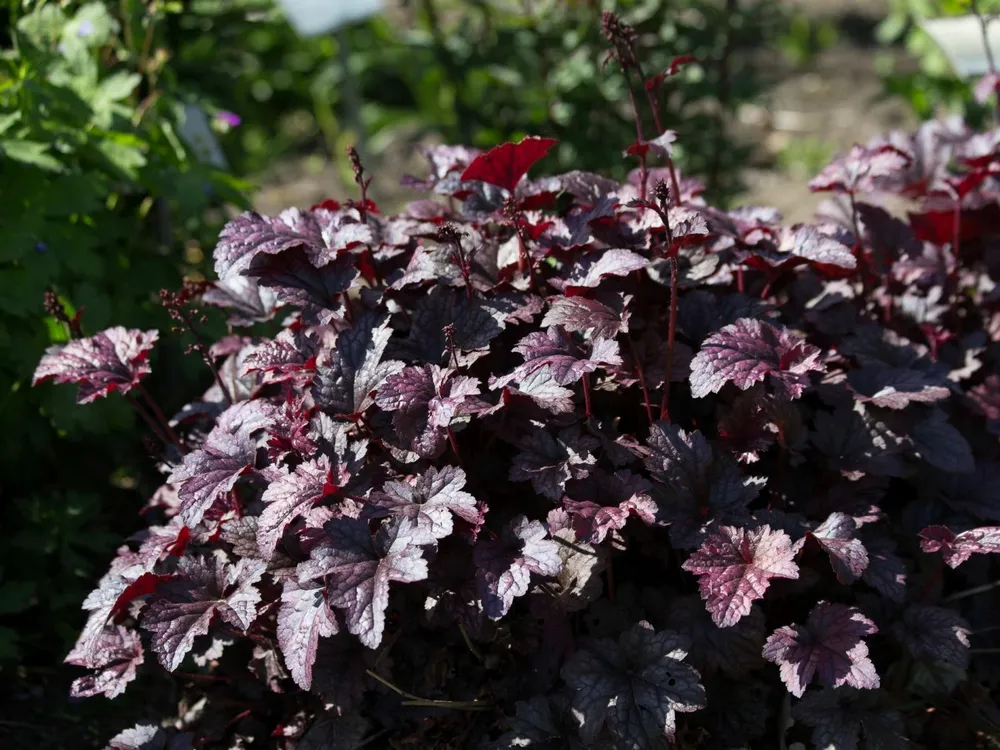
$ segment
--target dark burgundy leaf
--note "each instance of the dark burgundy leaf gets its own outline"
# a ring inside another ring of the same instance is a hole
[[[676,713],[695,711],[705,706],[705,692],[698,672],[683,661],[687,655],[688,640],[671,631],[655,632],[646,622],[640,622],[622,634],[617,642],[607,639],[597,640],[578,650],[562,670],[562,676],[574,693],[572,701],[585,743],[593,743],[605,724],[621,746],[643,750],[652,750],[663,746],[664,740],[673,741],[676,730]]]
[[[373,315],[366,315],[356,320],[351,329],[341,332],[337,337],[335,349],[324,353],[317,359],[317,370],[312,390],[312,394],[318,406],[333,415],[351,418],[364,413],[374,402],[374,394],[388,378],[403,369],[403,363],[391,360],[383,361],[383,356],[392,334],[387,318]]]
[[[967,668],[969,663],[970,631],[968,623],[955,611],[928,605],[912,605],[906,609],[894,629],[896,636],[903,642],[914,657],[919,658],[925,656],[934,661],[952,665],[961,669]]]
[[[792,708],[792,714],[796,719],[813,728],[812,740],[816,747],[844,750],[908,750],[912,747],[906,737],[907,731],[903,718],[897,710],[881,708],[878,693],[871,691],[859,691],[849,686],[810,692]]]
[[[342,256],[317,268],[302,248],[293,248],[274,255],[269,254],[256,256],[245,275],[256,278],[262,287],[272,289],[282,304],[303,308],[313,307],[322,310],[337,310],[342,295],[350,289],[358,275],[354,258],[350,255]]]
[[[793,695],[800,698],[815,675],[822,684],[834,687],[844,685],[864,689],[870,689],[879,687],[879,677],[868,655],[868,648],[862,637],[876,633],[879,629],[856,608],[822,601],[813,608],[805,625],[795,625],[778,628],[766,641],[763,652],[763,657],[779,666],[782,681]]]
[[[509,477],[511,481],[530,481],[536,493],[553,500],[558,500],[562,498],[567,480],[585,478],[597,462],[593,454],[600,442],[589,435],[582,435],[576,426],[560,431],[554,438],[547,430],[535,429],[520,441],[520,451],[515,457],[510,468]]]
[[[408,367],[391,376],[385,381],[376,398],[376,404],[382,409],[393,413],[393,425],[402,444],[423,458],[433,459],[441,456],[448,444],[449,431],[463,428],[473,415],[487,410],[490,406],[480,399],[480,385],[478,380],[472,377],[457,375],[455,370],[445,369],[435,365],[425,365],[421,367]]]
[[[718,628],[698,597],[691,596],[670,600],[667,618],[667,626],[690,639],[690,653],[687,660],[704,674],[719,672],[734,678],[744,678],[752,671],[763,665],[761,654],[766,635],[764,614],[758,606],[753,605],[746,616],[741,617],[737,624]]]
[[[280,306],[277,293],[273,290],[259,285],[257,281],[243,276],[234,276],[226,281],[216,281],[202,296],[202,300],[206,303],[229,311],[228,325],[234,327],[248,327],[260,322],[271,320]]]

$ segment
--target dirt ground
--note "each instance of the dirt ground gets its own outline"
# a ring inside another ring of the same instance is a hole
[[[817,162],[884,131],[916,125],[912,114],[903,100],[885,97],[876,66],[877,54],[888,54],[874,44],[874,27],[888,12],[890,0],[784,0],[791,6],[803,9],[812,20],[829,20],[838,29],[838,43],[802,67],[795,67],[777,51],[760,53],[769,79],[779,81],[754,103],[743,106],[731,128],[755,147],[754,164],[742,176],[747,189],[737,203],[776,206],[789,222],[809,220],[823,196],[809,194],[806,184]],[[308,206],[330,195],[341,180],[332,166],[310,171],[309,156],[279,163],[263,180],[255,199],[255,208],[265,213],[275,213],[289,206]],[[422,163],[409,147],[389,148],[376,166],[380,179],[374,197],[387,205],[400,204],[414,195],[383,178],[387,174],[421,173]],[[887,53],[903,60],[903,51]]]

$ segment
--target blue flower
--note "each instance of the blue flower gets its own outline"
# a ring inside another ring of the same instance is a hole
[[[77,36],[80,38],[86,38],[91,36],[94,30],[94,24],[89,20],[82,20],[77,29]]]

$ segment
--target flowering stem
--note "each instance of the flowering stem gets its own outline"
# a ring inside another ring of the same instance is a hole
[[[125,397],[134,410],[146,423],[156,436],[165,446],[169,447],[171,441],[165,436],[160,427],[152,417],[143,409],[139,403],[133,396],[126,394]],[[154,445],[149,445],[151,449],[155,447]]]
[[[183,452],[182,444],[178,436],[173,429],[156,401],[152,397],[141,383],[136,386],[137,388],[155,416],[162,426],[164,432],[177,447]]]
[[[454,454],[459,467],[462,467],[462,461],[454,435],[454,434],[450,426],[446,426],[446,431],[451,449]]]
[[[978,20],[989,72],[995,77],[997,74],[997,68],[996,63],[989,40],[988,28],[994,17],[984,15],[979,7],[978,0],[970,0],[970,10],[975,15]],[[994,124],[1000,123],[1000,98],[997,98],[993,113]]]
[[[671,295],[668,322],[667,345],[667,357],[665,377],[660,413],[660,419],[669,422],[669,398],[676,333],[676,322],[678,306],[678,273],[676,257],[669,258],[671,282]]]
[[[646,413],[650,426],[654,420],[648,388],[640,359],[634,343],[630,336],[626,335],[632,359],[635,364],[635,370],[642,391]]]
[[[664,130],[660,114],[660,103],[655,91],[646,86],[644,73],[633,42],[630,45],[632,57],[632,61],[640,80],[640,84],[645,92],[653,117],[658,137],[663,134]],[[666,161],[671,181],[673,203],[680,203],[680,189],[675,167],[672,157],[667,154]]]
[[[582,378],[583,392],[585,404],[585,418],[589,418],[592,414],[591,403],[589,379],[589,373],[585,373]]]
[[[379,675],[373,669],[368,669],[365,673],[393,692],[405,699],[402,705],[432,708],[449,708],[463,710],[486,710],[490,705],[477,701],[456,701],[424,699],[403,690]]]

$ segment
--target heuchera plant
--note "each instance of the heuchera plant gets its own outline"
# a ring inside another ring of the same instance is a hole
[[[785,226],[772,208],[720,210],[700,200],[698,181],[676,174],[667,133],[628,146],[640,165],[623,185],[583,172],[527,178],[555,142],[534,136],[481,153],[465,147],[429,148],[429,176],[408,180],[432,194],[387,217],[365,196],[369,178],[352,152],[361,199],[266,217],[250,211],[229,222],[214,252],[218,281],[163,296],[176,323],[192,332],[198,326],[194,300],[228,310],[232,336],[193,344],[214,373],[212,388],[167,421],[140,386],[157,333],[114,328],[47,352],[35,378],[79,383],[81,403],[119,391],[143,414],[163,444],[164,483],[145,511],[154,524],[123,547],[85,606],[90,618],[68,660],[86,669],[73,695],[120,695],[146,660],[177,673],[187,708],[169,729],[142,724],[112,739],[111,748],[226,747],[773,748],[794,740],[839,750],[941,745],[971,747],[1000,715],[989,694],[997,675],[989,660],[997,605],[993,553],[1000,552],[999,392],[1000,137],[928,122],[917,132],[856,146],[813,181],[812,189],[834,193],[817,224]],[[635,78],[628,28],[607,17],[613,59]],[[909,203],[901,218],[877,202],[886,193]],[[274,336],[254,332],[277,315],[283,322]],[[658,75],[644,91],[655,111]]]

